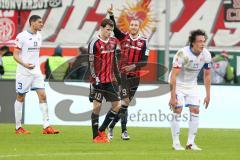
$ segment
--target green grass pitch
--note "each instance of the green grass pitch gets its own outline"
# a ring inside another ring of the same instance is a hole
[[[31,131],[31,135],[15,135],[14,130],[14,124],[0,124],[0,159],[7,160],[68,160],[76,160],[80,159],[85,160],[106,160],[111,159],[115,160],[119,159],[124,160],[146,160],[144,159],[153,160],[226,160],[238,160],[240,156],[240,130],[228,129],[199,129],[199,133],[196,142],[204,151],[173,151],[171,147],[171,136],[169,128],[145,128],[129,127],[129,133],[131,137],[131,141],[124,141],[120,139],[120,128],[116,127],[114,131],[115,135],[114,140],[109,144],[93,144],[91,137],[92,136],[90,127],[76,126],[57,126],[55,127],[61,130],[61,134],[57,135],[41,135],[41,126],[33,125],[26,125],[25,128]],[[181,129],[181,139],[182,145],[185,145],[187,138],[187,129]]]

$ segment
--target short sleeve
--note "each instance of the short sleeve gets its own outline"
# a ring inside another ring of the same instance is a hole
[[[175,68],[182,68],[184,60],[184,54],[182,49],[180,50],[178,50],[178,51],[175,55],[173,59],[173,62],[172,67]]]
[[[211,63],[212,59],[211,58],[211,54],[207,51],[206,50],[205,59],[204,69],[210,69],[211,67]]]
[[[15,47],[19,49],[22,49],[24,43],[22,34],[18,34],[15,40]]]

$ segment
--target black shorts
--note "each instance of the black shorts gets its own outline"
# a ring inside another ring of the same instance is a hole
[[[129,98],[131,101],[134,96],[136,92],[140,82],[140,77],[136,76],[124,75],[122,73],[121,78],[121,87],[122,85],[121,93],[121,97],[122,99],[127,98]]]
[[[115,101],[119,101],[120,99],[119,87],[116,82],[115,84],[114,82],[112,83],[106,83],[96,86],[95,84],[91,84],[90,94],[90,98],[91,96],[92,100],[95,100],[99,102],[102,102],[103,98],[103,96],[106,100],[107,101],[113,102]]]

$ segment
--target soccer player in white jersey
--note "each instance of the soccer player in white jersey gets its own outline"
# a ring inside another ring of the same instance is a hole
[[[189,45],[179,50],[174,57],[172,69],[170,75],[170,81],[171,97],[169,103],[170,106],[173,111],[174,117],[171,123],[171,129],[173,141],[173,149],[178,150],[184,150],[180,143],[179,137],[180,133],[180,118],[183,106],[188,107],[190,111],[189,128],[187,146],[186,144],[186,149],[195,150],[202,150],[195,144],[194,140],[197,133],[198,126],[199,122],[199,111],[200,101],[198,93],[197,84],[197,77],[202,67],[204,67],[204,83],[206,90],[206,96],[204,100],[205,108],[207,108],[210,100],[210,94],[211,74],[210,70],[211,62],[211,56],[208,50],[204,48],[207,37],[204,31],[199,29],[191,32],[189,38]]]
[[[30,28],[27,30],[22,32],[17,35],[15,44],[16,44],[14,51],[14,58],[18,64],[16,74],[16,86],[17,98],[14,105],[15,111],[16,130],[16,134],[29,134],[30,132],[24,129],[21,124],[22,116],[22,111],[24,99],[26,94],[30,89],[35,90],[38,96],[39,100],[39,106],[42,113],[43,119],[43,127],[42,134],[56,134],[60,132],[53,128],[49,123],[48,108],[46,100],[46,96],[44,88],[44,80],[40,70],[39,57],[39,53],[42,42],[42,39],[39,31],[41,31],[43,24],[41,17],[37,15],[32,15],[29,20]]]

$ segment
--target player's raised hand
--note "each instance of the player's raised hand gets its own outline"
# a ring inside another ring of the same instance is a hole
[[[108,9],[107,11],[109,15],[113,15],[113,5],[111,3],[111,5]]]
[[[210,97],[206,96],[208,97],[205,97],[204,101],[205,109],[207,109],[210,101]]]

